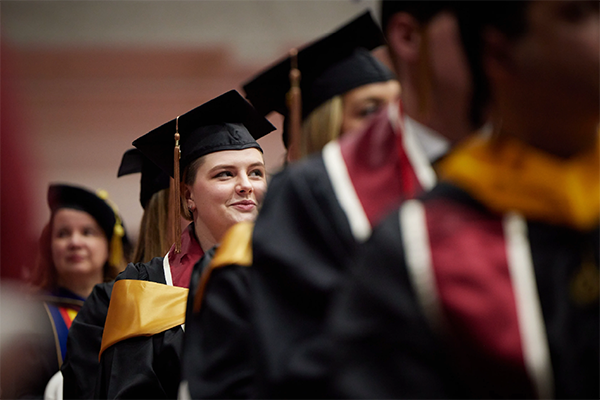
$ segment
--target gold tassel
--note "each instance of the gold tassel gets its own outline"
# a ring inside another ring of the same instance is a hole
[[[180,206],[181,208],[180,191],[180,178],[179,163],[181,155],[179,140],[180,140],[180,135],[178,131],[178,125],[179,115],[176,119],[176,132],[174,136],[175,141],[174,154],[174,164],[173,195],[175,200],[173,206],[173,211],[174,213],[172,223],[175,242],[175,253],[178,254],[181,252],[181,213]]]
[[[124,267],[124,257],[123,242],[122,240],[125,234],[122,222],[116,205],[109,198],[108,191],[101,189],[96,192],[96,195],[107,203],[113,211],[115,218],[115,224],[114,224],[112,237],[110,245],[110,251],[109,264],[115,267],[120,268]]]
[[[301,133],[302,113],[301,92],[300,85],[301,73],[297,66],[297,51],[295,48],[290,50],[291,63],[291,67],[289,75],[290,83],[290,89],[287,94],[287,98],[289,114],[287,123],[288,123],[289,142],[287,159],[290,163],[301,158]]]

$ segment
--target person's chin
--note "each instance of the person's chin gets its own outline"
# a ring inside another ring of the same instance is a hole
[[[246,212],[237,212],[236,215],[236,219],[235,217],[236,222],[253,222],[256,218],[258,213],[256,209],[254,209],[254,210]]]
[[[72,263],[72,264],[68,266],[68,270],[67,273],[76,274],[83,274],[88,273],[94,268],[87,262],[81,262],[79,263]]]

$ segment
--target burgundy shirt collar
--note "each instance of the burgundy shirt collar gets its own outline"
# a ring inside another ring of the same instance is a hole
[[[204,253],[198,241],[195,236],[193,222],[183,231],[181,238],[181,253],[175,254],[174,249],[175,245],[172,246],[168,254],[168,259],[171,271],[174,286],[188,288],[190,282],[192,270],[196,262],[200,260]]]

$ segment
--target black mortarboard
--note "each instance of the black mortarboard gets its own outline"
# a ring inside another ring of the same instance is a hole
[[[367,11],[336,31],[300,49],[297,55],[297,66],[301,74],[300,85],[302,96],[302,117],[304,118],[320,105],[331,98],[363,85],[371,83],[387,81],[394,78],[394,74],[370,53],[370,50],[386,43],[382,33],[369,12]],[[247,97],[262,115],[266,115],[272,111],[276,111],[285,116],[288,114],[286,96],[290,88],[289,74],[292,63],[291,57],[287,57],[264,71],[243,86]]]
[[[139,150],[134,148],[126,151],[123,155],[121,163],[118,172],[118,177],[135,173],[141,173],[140,184],[140,202],[143,208],[145,209],[152,196],[158,191],[169,188],[170,184],[170,176],[166,173],[155,164],[142,154]]]
[[[173,150],[175,145],[174,134],[178,131],[180,135],[180,146],[181,152],[180,171],[184,170],[186,166],[201,156],[218,151],[229,150],[240,150],[250,148],[256,148],[262,151],[256,140],[276,129],[273,125],[256,111],[237,91],[233,90],[211,100],[171,121],[166,123],[137,139],[133,143],[144,155],[172,177],[174,176],[174,155]]]
[[[445,1],[416,1],[394,0],[382,0],[380,9],[381,13],[381,23],[382,29],[385,33],[389,21],[393,15],[399,12],[404,12],[413,16],[418,21],[423,24],[428,22],[429,20],[442,11],[452,8],[455,2]]]

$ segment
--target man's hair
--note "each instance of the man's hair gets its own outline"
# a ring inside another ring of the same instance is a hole
[[[459,23],[461,39],[472,75],[473,89],[470,110],[470,119],[473,126],[481,126],[484,122],[484,111],[490,100],[490,86],[483,65],[484,40],[483,35],[486,28],[495,28],[510,40],[516,39],[525,33],[527,29],[527,18],[526,13],[529,1],[475,1],[473,2],[457,2],[455,10]]]

